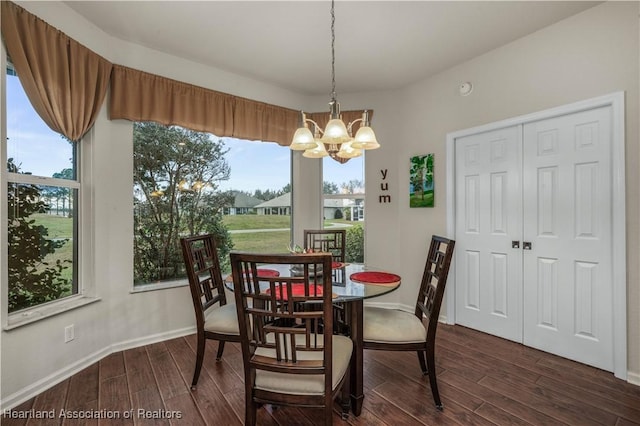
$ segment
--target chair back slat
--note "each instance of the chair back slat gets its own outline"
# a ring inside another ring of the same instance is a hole
[[[346,252],[346,232],[344,229],[340,230],[332,230],[325,229],[321,230],[304,230],[304,249],[311,249],[315,252],[322,252],[331,253],[333,261],[338,262],[345,262]]]
[[[431,240],[430,246],[420,288],[416,305],[415,314],[420,318],[426,317],[428,319],[427,340],[434,339],[440,310],[455,245],[455,241],[450,239],[434,235]]]
[[[213,305],[217,303],[224,306],[227,302],[219,263],[214,234],[205,234],[196,236],[181,238],[180,242],[181,244],[186,271],[189,283],[197,321],[204,321],[204,312]]]

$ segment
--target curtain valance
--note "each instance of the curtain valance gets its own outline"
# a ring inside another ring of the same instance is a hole
[[[287,147],[297,126],[298,111],[239,97],[189,84],[122,66],[115,65],[112,72],[111,80],[110,119],[126,119],[134,121],[152,121],[167,125],[177,125],[198,131],[208,132],[220,136],[227,136],[245,139],[276,142]]]

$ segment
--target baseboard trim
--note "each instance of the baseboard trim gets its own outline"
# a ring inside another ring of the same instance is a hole
[[[111,353],[122,351],[138,347],[152,344],[192,334],[196,332],[195,326],[164,332],[138,338],[132,339],[115,344],[111,346]]]
[[[640,374],[628,372],[627,375],[627,382],[634,385],[640,386]]]
[[[61,369],[42,379],[14,393],[3,399],[0,403],[0,411],[4,412],[13,408],[19,405],[33,397],[63,381],[87,367],[109,355],[112,351],[107,347],[83,358],[66,367]]]
[[[127,340],[122,342],[111,345],[85,357],[14,393],[1,400],[0,401],[0,413],[11,409],[34,397],[104,358],[113,353],[176,338],[195,333],[195,327],[189,327],[162,333],[160,333],[136,339]]]

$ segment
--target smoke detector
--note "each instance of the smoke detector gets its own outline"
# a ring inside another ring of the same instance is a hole
[[[466,96],[470,94],[473,90],[473,85],[469,82],[465,82],[459,85],[459,92],[461,96]]]

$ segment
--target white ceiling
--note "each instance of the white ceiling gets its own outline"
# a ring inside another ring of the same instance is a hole
[[[304,94],[329,94],[331,90],[331,63],[330,0],[320,1],[67,1],[67,5],[112,36],[204,64],[269,83]],[[395,89],[420,80],[533,32],[600,3],[583,1],[338,1],[335,6],[336,90],[340,93]]]

